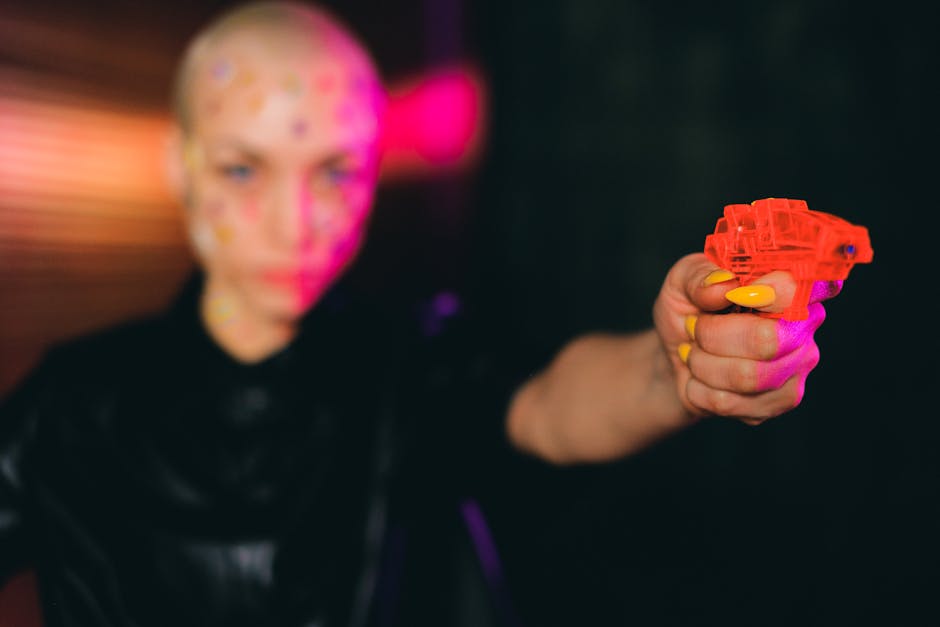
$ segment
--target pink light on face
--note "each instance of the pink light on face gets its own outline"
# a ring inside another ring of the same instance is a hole
[[[430,167],[446,167],[458,165],[475,154],[481,131],[484,106],[484,87],[475,72],[464,68],[452,68],[436,72],[397,92],[390,95],[382,145],[386,157],[401,158],[408,154]]]
[[[336,76],[331,72],[325,72],[315,77],[314,82],[315,90],[321,93],[327,93],[333,90],[337,82]]]
[[[345,102],[338,107],[335,114],[335,121],[343,126],[351,124],[355,117],[356,111],[354,106],[350,102]]]

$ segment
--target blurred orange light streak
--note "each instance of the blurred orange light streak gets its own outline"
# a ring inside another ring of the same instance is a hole
[[[92,103],[66,91],[58,92],[17,81],[0,87],[0,211],[0,237],[35,240],[52,237],[61,242],[120,241],[126,226],[109,218],[175,219],[176,208],[163,176],[164,141],[171,122],[168,113],[129,109]],[[391,89],[387,123],[396,141],[388,145],[382,168],[383,179],[419,177],[464,167],[473,159],[480,141],[484,92],[482,80],[473,72],[459,67],[403,81]],[[429,145],[428,129],[449,111],[437,111],[425,103],[445,102],[468,112],[461,117],[450,116],[467,127],[458,134],[440,133],[444,145],[432,145],[437,152],[428,157],[421,153]],[[95,228],[67,228],[62,216],[76,213],[96,218]],[[154,229],[153,244],[165,242],[166,229]]]

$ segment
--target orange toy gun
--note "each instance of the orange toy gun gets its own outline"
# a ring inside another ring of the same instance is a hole
[[[781,313],[761,315],[789,320],[802,320],[808,317],[808,304],[814,281],[845,280],[855,263],[870,263],[874,257],[866,227],[854,225],[834,215],[810,210],[804,200],[769,198],[750,203],[724,206],[724,217],[718,220],[714,234],[706,236],[704,253],[713,263],[734,273],[744,286],[757,278],[774,270],[787,270],[797,282],[797,290],[790,307]]]

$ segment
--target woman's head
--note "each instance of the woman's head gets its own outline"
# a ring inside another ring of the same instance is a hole
[[[185,54],[178,71],[174,104],[178,124],[170,156],[186,211],[187,226],[198,258],[213,289],[224,293],[233,307],[257,316],[291,322],[303,315],[355,257],[363,239],[377,178],[379,136],[385,96],[375,66],[357,39],[333,17],[318,7],[279,2],[248,4],[220,17],[195,37]]]

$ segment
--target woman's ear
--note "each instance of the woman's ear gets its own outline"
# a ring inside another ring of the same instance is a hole
[[[183,131],[177,124],[173,124],[165,137],[164,146],[164,176],[170,192],[175,200],[182,205],[186,205],[189,200],[186,193],[188,172],[186,171],[184,138]]]

